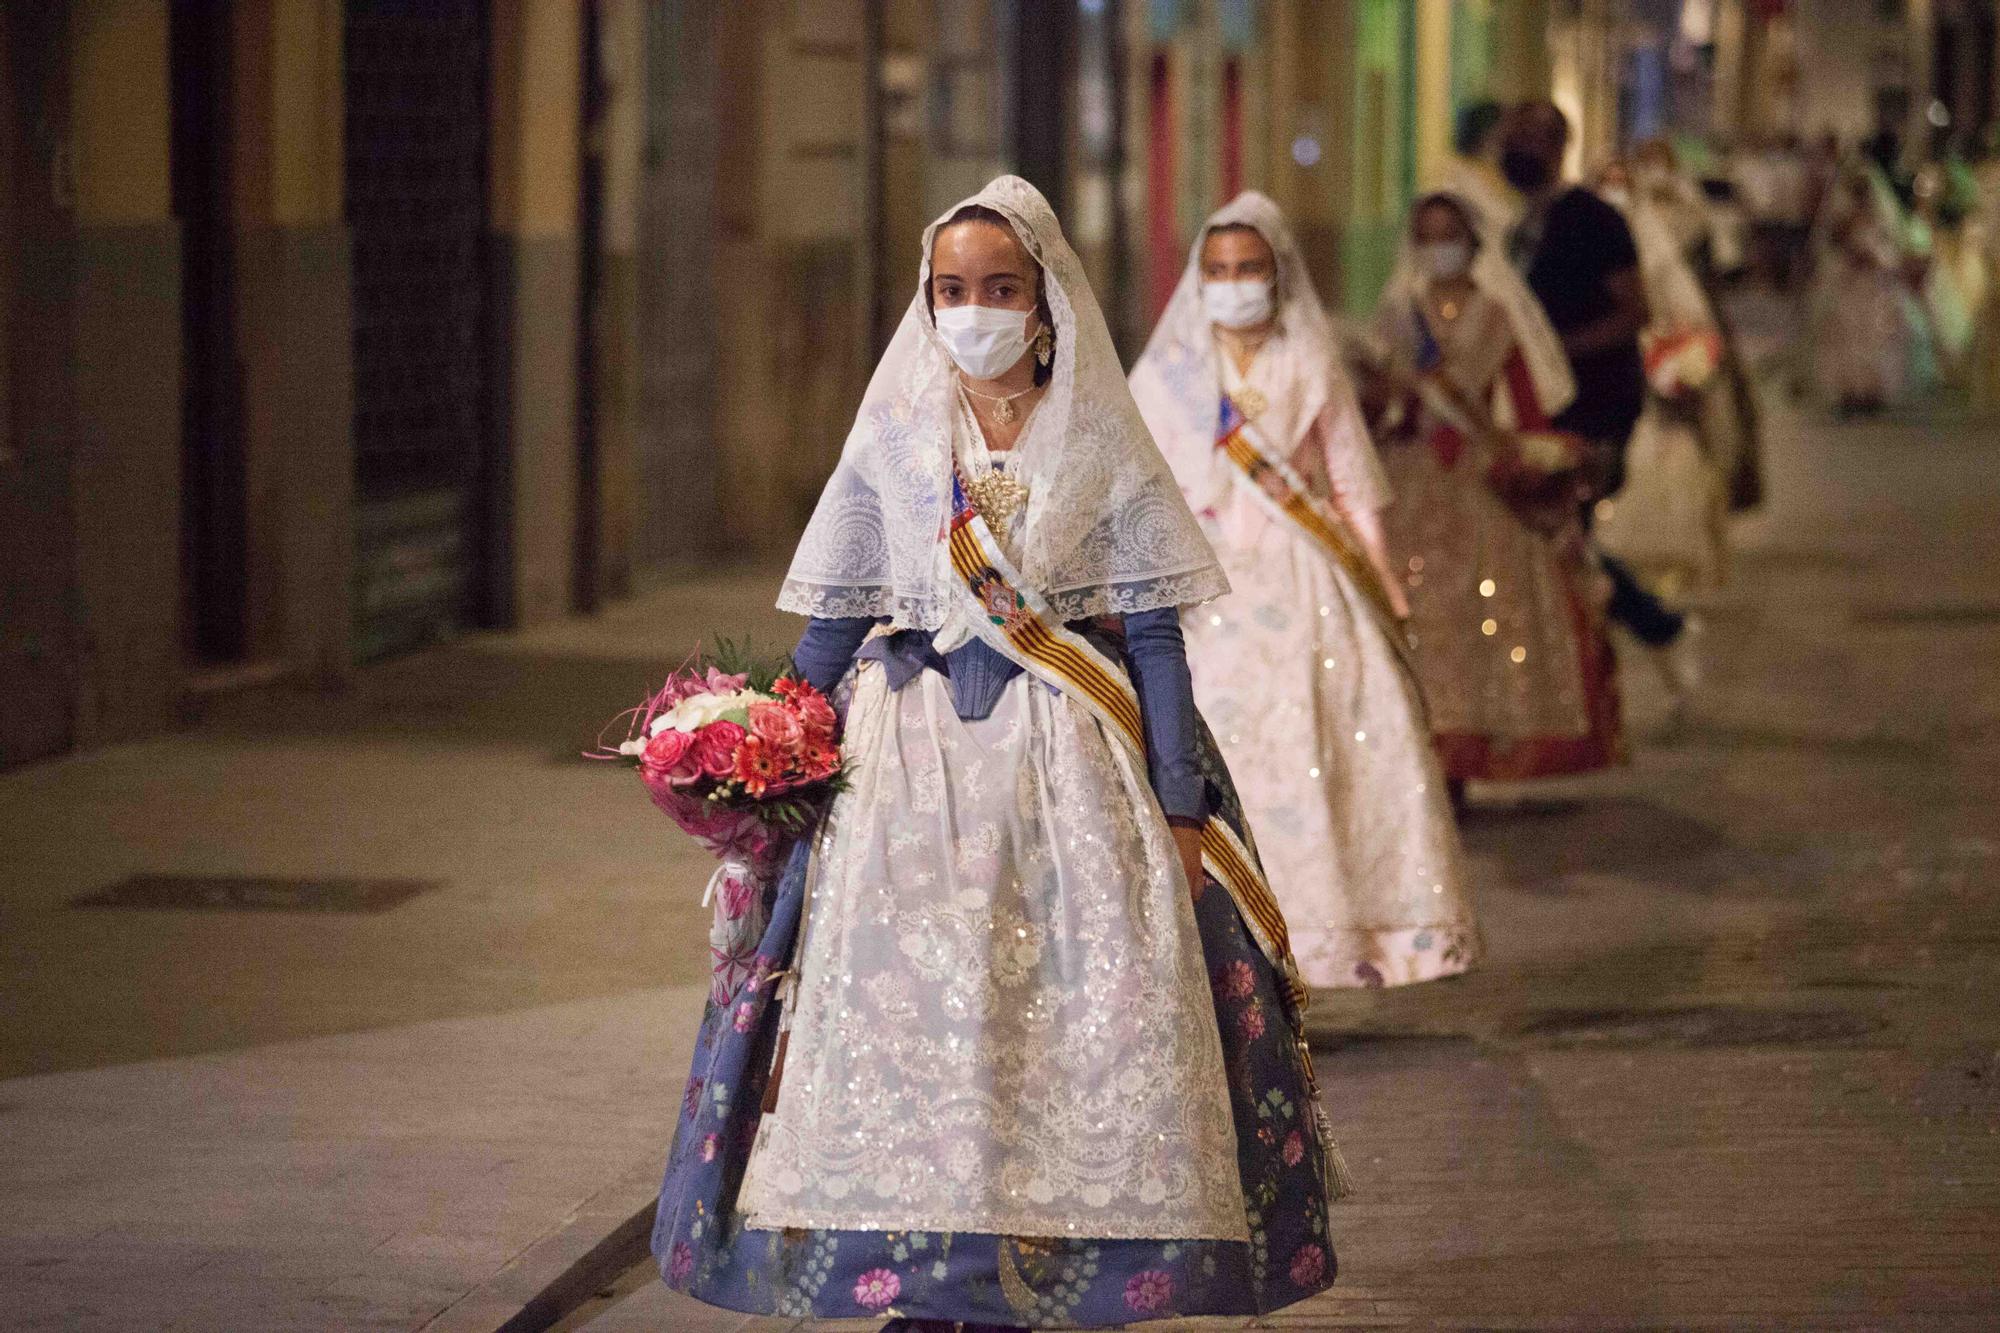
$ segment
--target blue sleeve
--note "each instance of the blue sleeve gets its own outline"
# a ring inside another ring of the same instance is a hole
[[[868,616],[835,619],[811,619],[792,655],[798,675],[823,693],[830,693],[852,665],[855,655],[874,623]]]
[[[1164,812],[1169,818],[1197,822],[1206,817],[1205,783],[1199,767],[1194,699],[1178,610],[1171,607],[1124,616],[1126,660],[1140,701],[1147,742],[1149,777]]]

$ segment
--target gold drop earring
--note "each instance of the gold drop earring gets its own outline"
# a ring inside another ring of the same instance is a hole
[[[1031,342],[1039,365],[1046,368],[1052,359],[1053,335],[1048,325],[1044,322]]]

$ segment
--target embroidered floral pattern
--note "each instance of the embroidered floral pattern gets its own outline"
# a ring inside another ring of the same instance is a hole
[[[666,1271],[669,1279],[675,1282],[684,1282],[691,1273],[694,1265],[694,1254],[691,1245],[685,1242],[677,1242],[672,1249],[668,1266]]]
[[[854,1287],[854,1296],[857,1303],[867,1310],[880,1311],[896,1299],[901,1290],[901,1281],[897,1274],[887,1268],[878,1268],[863,1274]]]
[[[1127,1282],[1124,1297],[1127,1306],[1135,1312],[1149,1314],[1168,1310],[1174,1290],[1174,1283],[1170,1274],[1160,1270],[1149,1270],[1135,1275]]]

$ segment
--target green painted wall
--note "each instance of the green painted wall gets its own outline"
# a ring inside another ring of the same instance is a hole
[[[1393,266],[1403,217],[1414,195],[1416,166],[1414,61],[1416,46],[1415,7],[1409,0],[1361,0],[1355,5],[1354,78],[1350,99],[1353,175],[1348,222],[1343,238],[1341,305],[1352,315],[1371,310]]]

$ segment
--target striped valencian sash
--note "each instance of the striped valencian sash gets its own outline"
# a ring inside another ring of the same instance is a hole
[[[1245,476],[1258,500],[1279,518],[1290,521],[1329,557],[1343,568],[1381,618],[1383,630],[1402,653],[1407,651],[1407,640],[1376,570],[1355,547],[1325,503],[1313,496],[1301,477],[1276,453],[1267,448],[1263,435],[1225,392],[1221,399],[1216,445]]]
[[[1065,625],[1017,573],[988,526],[969,501],[955,466],[948,540],[952,567],[978,605],[981,639],[1022,668],[1082,704],[1145,766],[1145,740],[1139,699],[1124,668]],[[1237,832],[1218,814],[1210,813],[1201,832],[1203,869],[1230,895],[1249,934],[1277,973],[1322,1150],[1327,1197],[1334,1200],[1350,1194],[1355,1186],[1335,1141],[1317,1083],[1304,1024],[1309,994],[1293,956],[1284,916],[1256,859]]]
[[[1146,735],[1136,692],[1126,671],[1064,622],[1018,572],[970,500],[955,465],[952,469],[952,521],[947,535],[953,569],[978,604],[979,637],[1019,667],[1079,703],[1130,751],[1142,769],[1146,763]],[[1292,937],[1262,869],[1244,842],[1220,815],[1211,815],[1202,827],[1202,867],[1231,898],[1251,938],[1277,974],[1292,1024],[1292,1040],[1312,1103],[1312,1122],[1319,1133],[1328,1199],[1340,1199],[1354,1188],[1312,1070],[1312,1047],[1306,1043],[1306,987],[1292,953]]]
[[[1017,573],[983,519],[969,501],[955,468],[948,540],[952,566],[979,606],[982,638],[1009,659],[1087,707],[1143,766],[1146,746],[1139,699],[1124,668],[1062,622]],[[1292,955],[1285,919],[1256,860],[1235,830],[1218,815],[1210,814],[1201,835],[1204,868],[1233,898],[1260,949],[1277,969],[1298,1012],[1303,1014],[1307,994]]]

